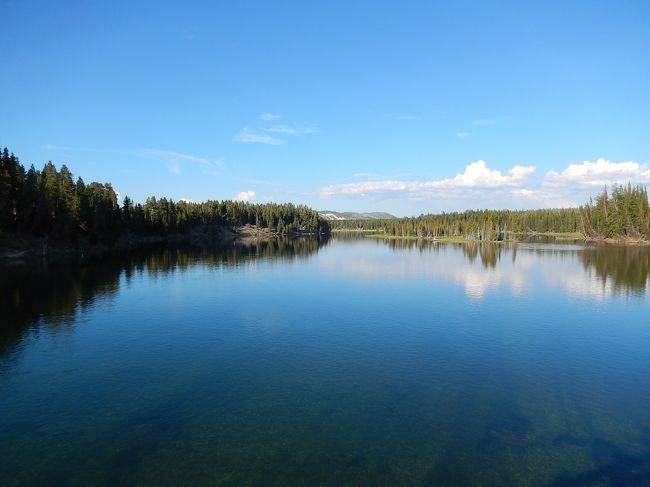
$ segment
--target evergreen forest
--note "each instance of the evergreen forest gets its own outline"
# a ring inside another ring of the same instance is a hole
[[[385,220],[343,220],[331,222],[333,229],[354,230],[371,230],[386,236],[428,238],[460,238],[469,240],[490,241],[506,240],[513,235],[518,235],[542,233],[547,234],[571,234],[591,240],[604,240],[608,239],[633,241],[650,240],[650,212],[646,187],[629,185],[613,185],[611,192],[606,188],[598,196],[579,208],[571,208],[528,210],[472,210]]]
[[[55,244],[75,245],[81,242],[112,244],[122,237],[134,238],[155,236],[186,235],[197,229],[217,229],[252,225],[269,233],[282,234],[298,233],[327,234],[331,227],[336,230],[370,230],[385,236],[427,238],[454,238],[483,241],[507,240],[514,235],[542,233],[547,234],[570,234],[592,240],[622,240],[633,241],[650,240],[650,210],[647,189],[640,185],[613,185],[579,208],[524,210],[471,210],[384,220],[340,220],[329,222],[312,209],[301,205],[268,203],[260,204],[228,200],[197,203],[150,196],[142,205],[125,196],[119,203],[117,194],[110,183],[85,183],[81,177],[75,179],[65,164],[58,168],[50,161],[39,171],[32,165],[27,171],[6,147],[0,155],[0,237],[0,241],[17,236],[46,238]]]
[[[117,194],[110,183],[85,183],[81,177],[75,179],[65,164],[58,168],[50,161],[39,171],[32,166],[27,170],[20,164],[19,159],[5,148],[0,155],[0,234],[5,242],[10,237],[24,236],[44,238],[55,244],[75,245],[81,242],[113,244],[121,237],[132,238],[154,236],[186,235],[198,228],[216,230],[221,228],[254,225],[259,229],[278,234],[302,233],[325,234],[329,232],[329,224],[315,211],[301,205],[268,203],[260,204],[228,200],[197,203],[152,197],[147,198],[144,204],[136,203],[126,195],[119,204]]]

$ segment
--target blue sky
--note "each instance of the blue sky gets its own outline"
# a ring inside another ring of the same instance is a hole
[[[288,2],[36,2],[6,1],[0,4],[1,101],[0,144],[13,150],[25,164],[63,163],[86,180],[110,181],[119,192],[142,202],[149,194],[194,200],[240,198],[258,202],[290,201],[330,210],[387,211],[400,215],[481,207],[530,208],[578,204],[609,182],[650,183],[650,1],[620,1]]]

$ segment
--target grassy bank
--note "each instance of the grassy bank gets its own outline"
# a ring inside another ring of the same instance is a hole
[[[512,232],[507,238],[498,240],[481,240],[460,236],[442,236],[434,237],[389,235],[380,233],[372,233],[363,236],[370,238],[392,240],[419,240],[435,242],[478,243],[497,243],[504,242],[508,243],[521,242],[522,238],[541,237],[552,238],[557,241],[578,241],[596,244],[627,246],[646,246],[650,245],[650,241],[642,239],[626,238],[588,238],[583,234],[579,232],[555,232],[533,233],[516,233]]]
[[[419,240],[435,242],[453,242],[460,243],[467,242],[478,243],[482,242],[487,243],[512,242],[516,242],[516,239],[494,240],[481,240],[473,239],[461,236],[442,236],[434,237],[412,236],[399,236],[373,233],[364,237],[370,238],[392,240]]]

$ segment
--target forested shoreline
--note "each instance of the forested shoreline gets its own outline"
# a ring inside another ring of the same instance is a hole
[[[33,250],[38,244],[45,251],[47,245],[75,250],[100,246],[104,247],[127,246],[164,239],[207,239],[227,235],[234,236],[244,227],[248,233],[260,236],[309,234],[324,235],[333,230],[369,230],[382,237],[498,241],[509,240],[518,235],[543,234],[569,235],[587,240],[639,243],[650,241],[650,213],[647,190],[644,186],[613,185],[579,208],[527,210],[471,210],[385,220],[343,220],[328,222],[315,211],[302,205],[266,203],[258,204],[228,200],[197,203],[150,196],[142,205],[125,196],[119,203],[117,194],[110,183],[85,183],[81,177],[75,179],[65,164],[58,168],[50,161],[39,171],[32,165],[27,171],[16,157],[5,148],[0,155],[0,249]]]
[[[17,248],[33,246],[39,241],[43,241],[43,249],[48,245],[75,249],[92,246],[114,246],[119,243],[133,244],[167,238],[212,237],[235,235],[240,227],[247,227],[259,235],[291,235],[310,234],[321,235],[329,233],[330,225],[315,211],[302,205],[268,203],[260,204],[228,200],[197,203],[150,196],[142,205],[125,196],[119,203],[117,194],[110,183],[93,182],[86,184],[80,176],[76,180],[65,164],[58,168],[51,162],[46,163],[41,171],[32,166],[26,170],[17,157],[5,148],[0,155],[0,248]]]
[[[627,185],[614,185],[609,193],[606,187],[598,196],[579,208],[571,208],[528,210],[473,210],[436,214],[425,214],[420,216],[386,220],[348,220],[331,222],[333,230],[374,230],[377,236],[438,239],[453,238],[482,241],[504,241],[518,235],[543,234],[576,236],[591,241],[642,243],[650,240],[650,212],[646,187]]]

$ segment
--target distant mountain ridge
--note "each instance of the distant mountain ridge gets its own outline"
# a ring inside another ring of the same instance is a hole
[[[345,220],[368,220],[391,219],[395,219],[395,216],[385,212],[340,212],[325,210],[321,211],[318,211],[319,215],[323,218],[330,221]]]

